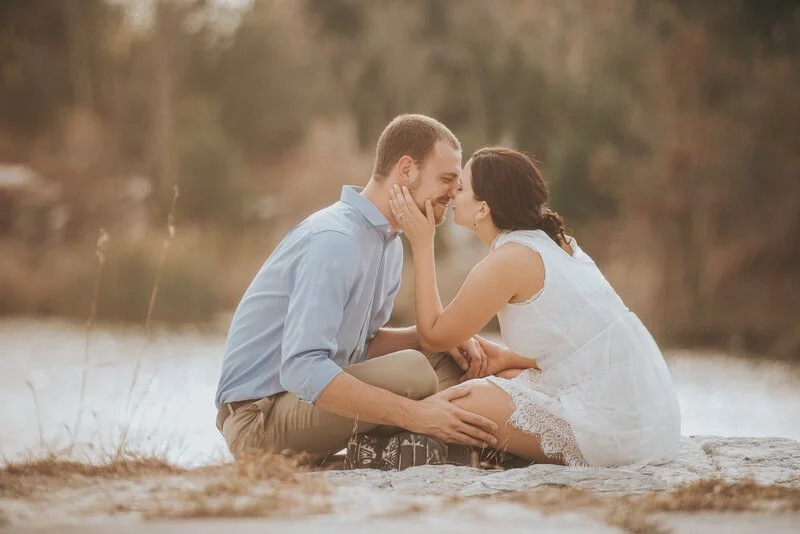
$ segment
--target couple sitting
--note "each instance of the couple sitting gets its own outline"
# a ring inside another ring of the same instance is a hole
[[[526,155],[504,148],[481,149],[462,167],[460,142],[441,122],[416,114],[394,118],[379,138],[373,174],[365,188],[344,187],[340,201],[308,217],[283,239],[247,288],[230,325],[216,400],[217,425],[234,455],[249,449],[280,452],[287,449],[325,455],[347,448],[349,466],[397,469],[428,463],[469,463],[476,449],[503,450],[529,462],[592,466],[638,465],[666,458],[676,449],[680,432],[679,406],[662,353],[643,324],[630,312],[587,254],[564,231],[563,220],[546,206],[548,190],[534,163]],[[472,271],[454,300],[445,308],[438,294],[434,261],[434,234],[452,200],[456,224],[471,229],[490,251]],[[386,328],[401,281],[403,258],[399,232],[405,233],[413,251],[416,328]],[[497,314],[506,348],[476,335]]]

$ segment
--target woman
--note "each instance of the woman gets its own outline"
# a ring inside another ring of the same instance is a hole
[[[639,465],[669,457],[676,448],[680,434],[680,414],[676,395],[662,354],[646,328],[625,305],[591,259],[565,231],[562,219],[547,207],[548,190],[537,168],[526,155],[506,148],[484,148],[475,153],[463,168],[462,185],[454,201],[455,224],[469,228],[489,247],[489,254],[472,270],[457,296],[445,310],[441,304],[435,275],[433,246],[435,227],[430,203],[425,204],[427,216],[420,211],[407,190],[394,189],[391,204],[393,215],[411,243],[414,259],[414,290],[418,333],[426,346],[439,350],[459,345],[481,330],[497,314],[506,349],[485,340],[480,341],[490,363],[488,372],[494,375],[457,386],[470,388],[470,394],[454,402],[461,407],[494,420],[500,428],[495,436],[507,451],[534,462],[589,466]]]

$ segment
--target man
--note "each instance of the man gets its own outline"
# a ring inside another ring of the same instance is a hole
[[[438,224],[444,220],[447,207],[459,186],[461,147],[455,136],[440,122],[422,115],[402,115],[393,120],[379,137],[373,173],[365,189],[344,186],[340,201],[308,217],[283,239],[247,288],[230,326],[216,399],[217,425],[234,455],[252,447],[269,451],[295,450],[323,454],[343,449],[352,435],[392,427],[436,438],[442,442],[476,446],[495,445],[494,422],[457,408],[450,400],[467,394],[458,388],[440,391],[457,383],[463,371],[471,378],[486,368],[485,356],[475,339],[449,352],[425,357],[415,328],[385,329],[401,281],[403,250],[389,205],[390,189],[395,184],[408,186],[421,209],[430,198]]]

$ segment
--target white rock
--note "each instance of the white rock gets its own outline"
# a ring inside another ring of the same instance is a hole
[[[800,483],[800,442],[784,438],[709,437],[702,440],[701,445],[705,453],[709,455],[720,477],[730,480],[739,480],[752,479],[760,483],[796,484]]]
[[[702,479],[721,478],[731,481],[753,479],[761,483],[800,484],[800,442],[783,438],[761,438],[694,436],[682,438],[679,450],[671,461],[658,465],[649,465],[635,469],[621,468],[586,468],[540,465],[502,471],[491,471],[452,466],[422,466],[399,472],[385,472],[374,470],[333,471],[317,475],[327,477],[334,485],[367,487],[375,490],[414,495],[437,495],[460,496],[488,495],[514,491],[528,491],[540,486],[561,485],[610,494],[630,494],[669,489],[677,485]]]

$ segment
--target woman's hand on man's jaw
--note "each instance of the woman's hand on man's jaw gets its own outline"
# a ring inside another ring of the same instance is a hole
[[[435,220],[432,203],[429,198],[425,203],[425,214],[420,210],[414,201],[408,188],[404,186],[393,185],[390,191],[390,208],[397,223],[406,236],[413,248],[418,249],[423,246],[433,246],[433,240],[435,233]]]

